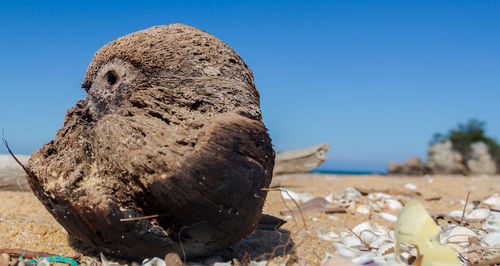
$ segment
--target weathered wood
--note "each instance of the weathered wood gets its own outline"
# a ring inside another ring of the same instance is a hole
[[[300,173],[304,173],[309,172],[316,168],[324,162],[326,158],[326,153],[329,148],[329,143],[325,143],[297,150],[288,151],[277,154],[275,161],[275,166],[273,175],[287,174]]]
[[[81,86],[88,92],[85,100],[79,101],[67,111],[64,125],[57,133],[55,139],[33,154],[27,166],[28,181],[34,193],[56,219],[69,233],[90,245],[119,256],[141,259],[145,257],[163,257],[172,251],[190,257],[205,256],[233,245],[251,234],[258,224],[271,179],[275,156],[269,135],[261,119],[259,99],[252,72],[234,50],[210,34],[189,26],[177,25],[159,26],[127,35],[106,45],[95,54]]]
[[[30,190],[25,177],[26,174],[21,167],[15,161],[10,155],[0,155],[0,190],[21,191],[28,191]],[[23,163],[25,164],[29,161],[29,156],[25,155],[19,155],[15,156]]]

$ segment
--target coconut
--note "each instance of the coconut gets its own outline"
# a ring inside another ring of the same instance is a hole
[[[274,153],[268,133],[261,119],[258,91],[255,86],[251,70],[231,47],[209,34],[193,27],[177,24],[166,26],[158,26],[124,36],[106,45],[96,53],[87,71],[81,87],[89,94],[67,111],[63,127],[57,133],[55,138],[33,154],[27,166],[30,186],[37,197],[68,232],[85,243],[116,255],[133,258],[164,257],[168,252],[184,253],[189,257],[208,255],[232,245],[249,235],[257,226],[271,179],[274,162]]]

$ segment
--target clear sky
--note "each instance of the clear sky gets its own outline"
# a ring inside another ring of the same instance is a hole
[[[384,171],[390,160],[401,161],[412,156],[425,157],[428,143],[434,132],[446,130],[473,117],[487,122],[487,133],[498,140],[500,136],[500,1],[195,1],[1,1],[0,7],[0,126],[16,153],[30,154],[52,139],[62,124],[66,110],[82,97],[81,81],[94,53],[105,44],[123,35],[156,25],[182,23],[200,28],[216,36],[234,48],[252,69],[260,92],[264,121],[269,130],[277,152],[325,142],[332,144],[322,169]]]

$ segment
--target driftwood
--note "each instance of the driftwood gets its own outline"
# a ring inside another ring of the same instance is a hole
[[[19,191],[28,191],[30,190],[25,177],[26,175],[21,166],[17,164],[13,158],[9,155],[0,155],[0,190]],[[24,155],[18,155],[16,157],[25,165],[28,161],[30,156]]]
[[[273,175],[287,174],[300,173],[306,173],[311,171],[316,168],[325,161],[326,157],[325,155],[329,148],[329,143],[325,143],[297,150],[288,151],[277,154],[275,161],[275,166]]]

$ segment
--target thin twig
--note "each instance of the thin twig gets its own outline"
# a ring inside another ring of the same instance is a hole
[[[349,231],[360,240],[363,245],[370,250],[371,250],[371,247],[361,239],[359,235],[358,235],[353,231],[350,229],[347,230]]]
[[[184,248],[182,243],[181,238],[182,231],[191,227],[193,227],[201,223],[205,223],[207,221],[199,221],[193,224],[188,226],[184,226],[179,230],[178,234],[178,238],[182,253],[183,253],[183,261],[185,264],[187,260]]]
[[[9,255],[9,256],[18,257],[22,256],[24,253],[24,258],[30,258],[28,259],[44,257],[58,256],[58,255],[50,253],[33,251],[22,249],[0,249],[0,253],[5,253]],[[75,260],[79,259],[81,256],[81,254],[69,258],[71,258]]]
[[[461,224],[463,222],[465,214],[465,212],[468,202],[470,194],[470,190],[467,195],[467,196],[464,206],[462,214],[461,221],[458,223]]]
[[[144,216],[140,217],[128,218],[123,218],[119,220],[121,221],[133,221],[147,219],[160,217],[168,215],[166,214],[156,214],[154,215]]]
[[[306,231],[307,233],[308,231],[308,230],[306,222],[302,211],[299,204],[296,201],[289,193],[286,189],[280,189],[282,188],[274,189],[266,188],[262,188],[262,190],[272,191],[276,191],[285,192],[288,196],[294,203],[299,211],[300,214],[303,221],[304,227]],[[284,203],[287,208],[291,211],[291,209]],[[294,217],[293,212],[292,213],[292,217]],[[283,202],[284,200],[282,196]],[[280,194],[281,196],[281,193]]]
[[[14,154],[10,148],[6,139],[5,136],[4,132],[2,130],[2,140],[9,153],[18,164],[19,164],[29,177],[35,180],[36,178],[32,172],[24,165],[22,164]]]

